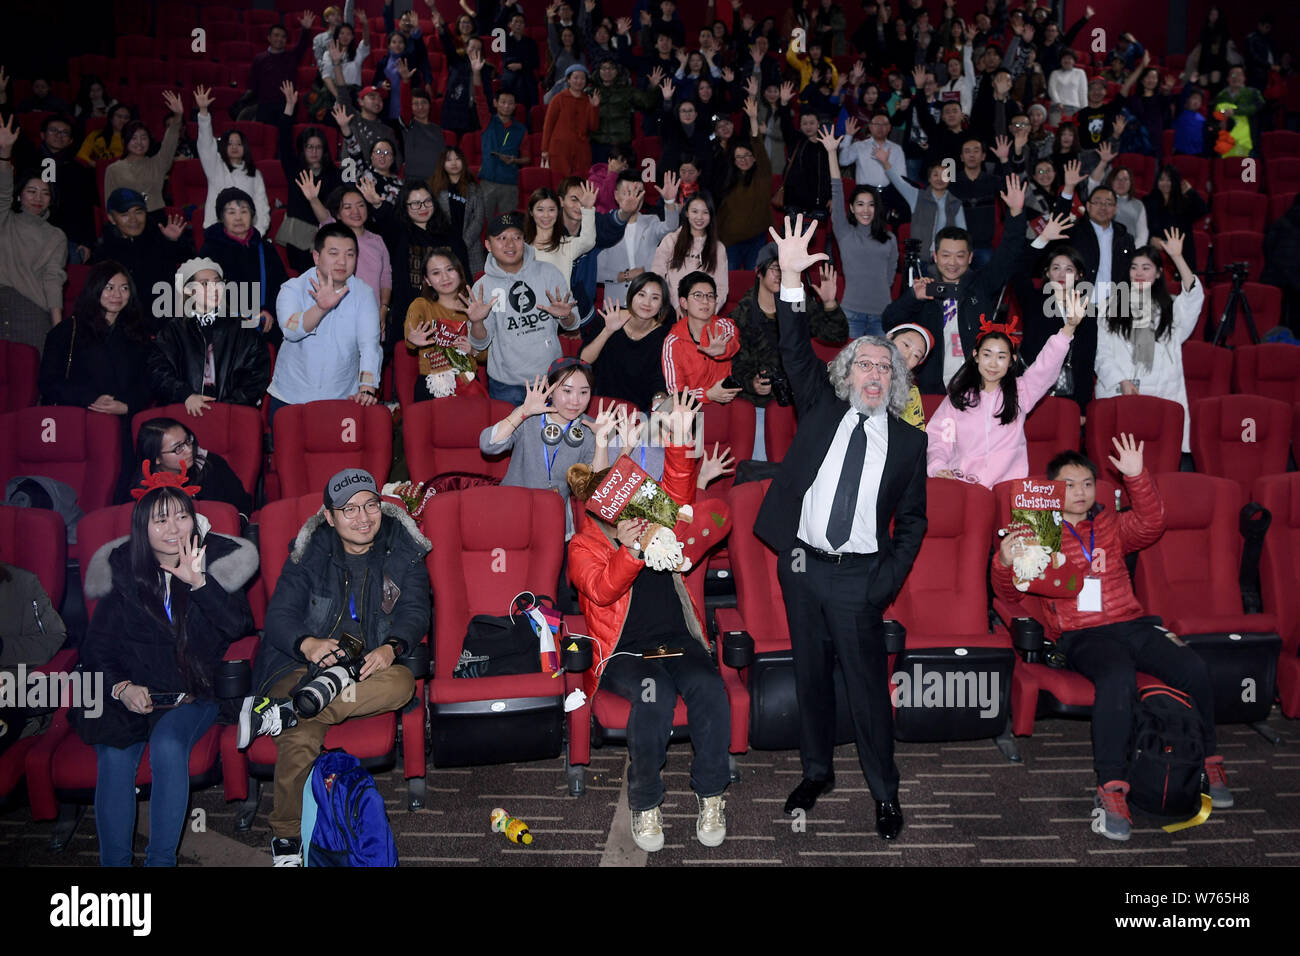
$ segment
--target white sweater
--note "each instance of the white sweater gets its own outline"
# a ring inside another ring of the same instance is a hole
[[[564,278],[566,283],[570,282],[573,263],[580,257],[593,249],[596,241],[595,209],[583,207],[580,230],[578,236],[567,236],[561,239],[558,247],[547,252],[532,246],[537,261],[550,263],[558,269]]]
[[[1048,93],[1051,103],[1076,110],[1080,110],[1087,106],[1087,75],[1084,70],[1077,67],[1071,70],[1057,69],[1051,73],[1048,82]]]
[[[1110,331],[1105,317],[1098,316],[1098,341],[1095,365],[1097,380],[1095,395],[1098,399],[1121,395],[1120,383],[1125,380],[1140,380],[1139,394],[1159,397],[1178,402],[1184,409],[1182,452],[1190,452],[1190,424],[1183,366],[1182,345],[1194,331],[1205,296],[1201,282],[1197,279],[1191,289],[1182,292],[1173,298],[1173,323],[1168,335],[1156,341],[1151,370],[1139,369],[1133,360],[1131,340]],[[1152,322],[1158,326],[1158,311]]]
[[[254,226],[262,237],[266,238],[270,225],[270,207],[262,175],[259,171],[250,177],[242,163],[232,171],[220,157],[209,114],[199,113],[198,118],[198,155],[208,183],[208,190],[205,206],[204,229],[219,221],[215,208],[216,199],[222,190],[229,187],[236,187],[247,193],[254,201]]]

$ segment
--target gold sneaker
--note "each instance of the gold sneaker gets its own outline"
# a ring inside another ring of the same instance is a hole
[[[656,807],[649,810],[631,812],[631,828],[634,841],[639,848],[648,852],[655,852],[661,850],[664,845],[664,837],[662,829],[662,819],[660,807]]]
[[[726,838],[725,803],[721,795],[704,798],[697,795],[699,806],[696,829],[697,837],[700,843],[709,847],[719,846]]]

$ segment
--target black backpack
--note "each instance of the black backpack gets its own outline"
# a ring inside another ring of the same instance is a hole
[[[1164,685],[1156,684],[1138,689],[1130,754],[1128,803],[1142,810],[1159,816],[1185,818],[1193,816],[1200,811],[1205,758],[1204,745],[1205,732],[1201,716],[1186,693]]]
[[[476,615],[470,620],[461,655],[453,672],[453,678],[470,678],[541,673],[542,669],[538,635],[524,610],[525,605],[516,604],[513,616],[498,617],[489,615]],[[535,601],[555,607],[554,599],[546,595],[535,596]]]

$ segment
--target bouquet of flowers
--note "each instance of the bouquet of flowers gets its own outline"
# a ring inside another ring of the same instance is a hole
[[[1011,517],[1012,522],[1028,525],[1033,531],[1033,538],[1017,540],[1013,556],[1013,583],[1018,590],[1027,591],[1032,581],[1043,576],[1048,568],[1059,568],[1065,563],[1065,555],[1061,552],[1062,522],[1061,512],[1065,489],[1063,483],[1025,479],[1013,485]]]
[[[615,462],[604,481],[591,495],[587,507],[590,512],[611,524],[627,519],[642,519],[650,523],[640,541],[646,564],[654,570],[685,571],[690,568],[690,559],[686,557],[675,529],[682,523],[688,524],[694,519],[692,506],[678,503],[625,454]]]
[[[421,516],[428,502],[435,494],[435,489],[424,482],[411,482],[391,482],[384,485],[381,491],[381,496],[400,503],[412,517],[418,520]]]

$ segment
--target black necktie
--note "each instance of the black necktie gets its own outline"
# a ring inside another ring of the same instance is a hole
[[[867,437],[863,426],[867,420],[867,416],[859,413],[847,447],[841,472],[830,511],[826,534],[827,538],[833,549],[837,550],[850,538],[867,444]]]

